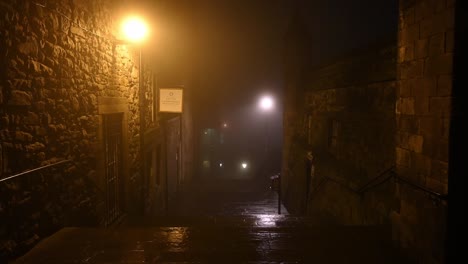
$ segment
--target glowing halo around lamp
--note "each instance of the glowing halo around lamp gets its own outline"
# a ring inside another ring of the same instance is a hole
[[[133,17],[129,17],[123,21],[122,26],[122,32],[127,40],[131,41],[132,42],[139,43],[141,42],[147,37],[148,33],[148,27],[142,18],[135,16],[131,16]]]
[[[273,99],[271,97],[267,96],[261,98],[259,104],[261,109],[265,110],[269,110],[273,108]]]

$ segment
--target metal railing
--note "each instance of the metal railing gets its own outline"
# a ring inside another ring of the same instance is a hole
[[[96,226],[99,220],[95,207],[100,190],[94,185],[92,180],[87,181],[88,178],[77,170],[70,170],[66,167],[72,167],[75,161],[66,159],[25,171],[0,179],[0,230],[0,242],[13,241],[10,247],[0,247],[0,262],[9,260],[23,254],[41,240],[64,226],[73,225]],[[82,183],[92,187],[93,188],[83,188]]]
[[[37,172],[50,168],[67,163],[71,162],[73,160],[64,160],[51,164],[46,165],[33,169],[18,173],[14,175],[10,176],[0,179],[0,183],[3,182],[28,174]]]
[[[410,180],[397,174],[393,166],[383,171],[376,176],[360,187],[355,189],[340,181],[328,176],[322,176],[323,181],[320,181],[316,189],[312,193],[312,198],[322,189],[325,184],[330,181],[336,183],[351,192],[361,196],[378,186],[392,179],[393,179],[397,182],[402,183],[412,188],[423,192],[431,196],[434,200],[439,201],[448,201],[448,194],[443,194],[430,189],[420,184],[413,182]]]

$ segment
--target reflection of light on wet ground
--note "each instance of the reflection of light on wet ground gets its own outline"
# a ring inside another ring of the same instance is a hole
[[[186,250],[187,244],[187,233],[188,227],[171,227],[166,230],[166,241],[168,248],[169,246],[168,251],[173,252],[182,252]]]
[[[256,217],[255,225],[260,226],[266,227],[270,227],[277,226],[277,221],[279,221],[283,219],[285,217],[282,215],[262,214],[255,214],[254,217]]]

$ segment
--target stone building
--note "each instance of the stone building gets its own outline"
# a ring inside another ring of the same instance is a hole
[[[444,263],[450,252],[447,247],[450,236],[457,229],[448,230],[449,222],[455,225],[454,214],[461,209],[461,174],[460,152],[467,141],[459,134],[466,130],[462,120],[465,114],[459,92],[462,86],[461,63],[466,56],[462,48],[462,35],[466,33],[466,19],[456,14],[463,14],[462,1],[438,0],[400,0],[395,13],[395,32],[389,31],[388,36],[350,51],[348,56],[335,57],[320,65],[313,65],[316,33],[307,22],[307,16],[296,15],[287,34],[285,53],[286,73],[282,185],[283,201],[291,213],[313,215],[338,224],[353,225],[386,225],[395,243],[419,263]],[[448,192],[451,196],[449,211]]]
[[[0,155],[0,257],[17,254],[29,248],[41,239],[65,225],[113,226],[130,214],[163,214],[167,209],[168,193],[168,178],[176,170],[177,186],[190,179],[192,154],[191,145],[191,117],[188,96],[190,88],[188,82],[184,86],[184,114],[165,114],[158,112],[158,77],[153,70],[155,62],[151,56],[151,45],[141,46],[143,56],[139,56],[139,48],[122,41],[119,29],[125,1],[113,0],[87,1],[22,1],[0,1]]]

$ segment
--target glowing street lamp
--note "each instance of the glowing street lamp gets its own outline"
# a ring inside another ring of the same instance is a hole
[[[269,161],[270,155],[269,146],[270,142],[269,136],[270,138],[269,131],[269,117],[274,108],[274,101],[273,97],[268,95],[265,95],[260,98],[259,97],[258,105],[259,109],[263,112],[264,116],[264,122],[265,128],[264,141],[265,139],[264,146],[263,169],[263,173],[266,174],[268,173]]]
[[[270,96],[264,96],[260,98],[259,103],[259,108],[264,112],[270,112],[273,110],[274,106],[274,99]],[[265,155],[267,159],[268,153],[269,138],[268,129],[269,131],[268,124],[268,117],[266,117],[265,120]]]
[[[265,96],[261,98],[259,102],[259,105],[262,110],[267,111],[271,110],[273,108],[274,104],[273,98],[269,96]]]
[[[248,168],[246,167],[248,166],[246,162],[242,162],[241,165],[242,168],[244,169]]]
[[[143,19],[139,17],[135,16],[131,16],[124,20],[122,24],[122,32],[127,40],[133,43],[141,43],[145,40],[148,35],[149,29],[147,25]]]

